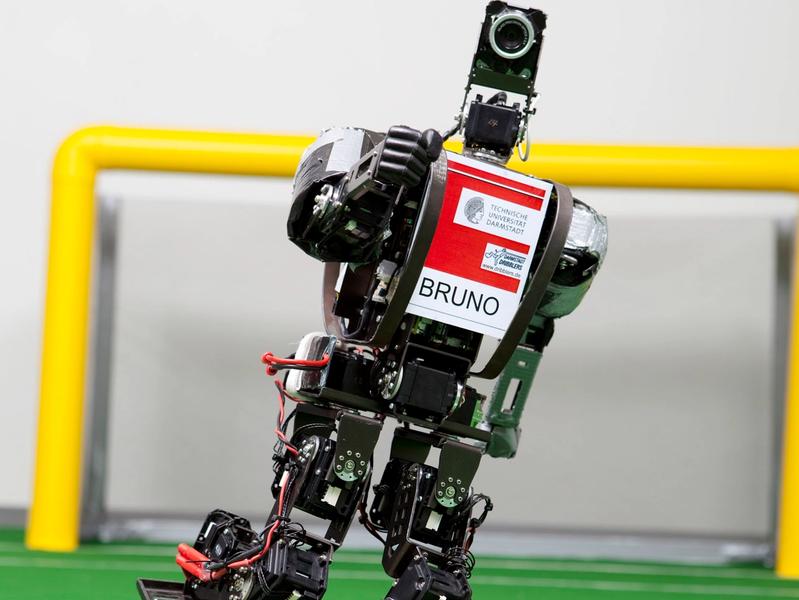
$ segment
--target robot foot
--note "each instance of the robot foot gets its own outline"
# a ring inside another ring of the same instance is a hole
[[[465,572],[457,568],[451,571],[438,568],[429,564],[423,554],[417,554],[387,594],[384,600],[471,600],[472,594]]]
[[[214,511],[208,517],[193,547],[183,544],[179,546],[177,560],[187,577],[184,584],[140,579],[138,589],[142,600],[320,600],[327,590],[328,573],[333,547],[328,541],[296,528],[285,527],[277,529],[265,539],[253,530],[245,519],[224,511]]]

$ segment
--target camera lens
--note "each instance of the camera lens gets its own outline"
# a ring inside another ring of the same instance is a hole
[[[516,59],[526,54],[532,46],[535,40],[533,25],[523,14],[512,12],[500,15],[496,18],[491,28],[490,35],[490,43],[493,50],[500,56],[507,59]]]
[[[511,53],[518,52],[525,44],[527,40],[527,32],[523,25],[517,21],[506,21],[496,30],[496,41],[498,46],[506,52]]]

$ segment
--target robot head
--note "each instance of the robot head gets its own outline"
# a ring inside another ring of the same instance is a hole
[[[536,96],[534,87],[547,16],[539,10],[514,7],[500,1],[493,1],[488,4],[477,48],[473,60],[458,127],[464,127],[465,154],[500,163],[506,163],[516,146],[522,142],[526,134],[528,117],[533,113],[533,102]],[[480,92],[469,102],[473,90],[476,86],[497,92],[486,101]],[[513,104],[508,104],[509,94],[514,96]]]

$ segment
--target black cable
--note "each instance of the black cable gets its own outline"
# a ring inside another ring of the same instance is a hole
[[[469,505],[466,510],[471,511],[478,503],[482,502],[486,503],[483,510],[479,518],[470,518],[467,530],[468,536],[464,543],[464,551],[469,552],[474,540],[477,529],[483,524],[487,517],[489,512],[493,511],[493,504],[490,498],[483,494],[474,494],[470,500]]]
[[[472,498],[470,504],[469,509],[473,509],[478,503],[483,502],[485,503],[484,509],[479,518],[475,519],[473,518],[470,522],[475,530],[483,524],[487,517],[489,512],[493,511],[493,504],[490,497],[483,494],[475,494]]]
[[[456,118],[456,124],[449,129],[445,131],[442,137],[443,141],[446,141],[454,135],[459,132],[462,127],[463,123],[462,124],[463,119],[462,115]]]
[[[331,432],[335,430],[335,426],[330,424],[320,423],[311,423],[302,426],[296,429],[293,434],[292,438],[296,438],[298,434],[309,430],[316,429],[322,429]]]
[[[372,456],[370,459],[370,471],[369,476],[364,487],[364,490],[358,505],[359,521],[370,534],[381,543],[384,548],[388,542],[379,534],[377,526],[370,520],[366,511],[368,503],[369,491],[371,484],[373,473],[373,464],[374,460]]]
[[[502,105],[506,104],[508,97],[506,92],[499,92],[486,101],[486,104],[493,105],[502,104]]]
[[[259,537],[262,538],[262,542],[256,546],[243,551],[232,557],[230,557],[224,561],[209,562],[206,567],[209,571],[215,571],[220,570],[235,562],[248,559],[256,555],[263,550],[266,543],[267,533],[276,523],[280,523],[277,529],[278,533],[285,524],[289,524],[292,520],[286,515],[289,511],[289,504],[288,499],[292,487],[296,480],[296,467],[289,468],[289,479],[285,482],[286,488],[284,498],[284,505],[280,514],[266,524]]]
[[[456,546],[448,549],[445,553],[445,557],[447,561],[447,569],[458,568],[462,569],[467,579],[471,578],[472,571],[476,565],[476,558],[470,551],[461,549]]]
[[[327,367],[325,366],[321,366],[295,365],[287,365],[269,364],[273,369],[277,371],[293,370],[304,371],[320,371]]]
[[[345,328],[345,332],[349,338],[355,338],[363,333],[363,331],[370,323],[370,318],[374,308],[372,298],[378,286],[378,279],[375,278],[368,289],[365,298],[367,299],[362,309],[357,328],[353,331],[349,329],[349,321]]]
[[[209,561],[206,567],[209,571],[215,571],[220,570],[235,562],[248,559],[262,551],[266,540],[266,534],[277,521],[287,522],[291,520],[278,516],[267,524],[259,536],[263,541],[258,545],[243,551],[223,561],[211,562]]]
[[[286,419],[285,419],[282,430],[284,434],[286,434],[287,428],[290,423],[294,418],[297,412],[296,408],[292,410],[292,411]]]

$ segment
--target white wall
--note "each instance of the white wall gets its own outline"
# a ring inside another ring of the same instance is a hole
[[[379,129],[400,122],[420,127],[448,125],[459,102],[484,3],[478,0],[375,2],[215,2],[208,0],[77,0],[72,2],[34,1],[0,4],[0,171],[3,193],[0,199],[0,452],[6,457],[0,485],[0,506],[24,506],[30,497],[46,243],[49,165],[58,142],[73,129],[93,123],[265,131],[314,131],[332,124],[356,124]],[[536,4],[550,13],[550,24],[539,83],[543,96],[533,132],[544,140],[737,145],[796,145],[799,134],[799,82],[795,76],[799,42],[794,30],[799,18],[799,4],[790,0],[648,0],[565,1],[543,0]],[[103,185],[121,193],[141,185],[126,178],[105,180]],[[173,189],[185,185],[167,177],[161,184],[149,178],[148,190]]]
[[[490,526],[660,532],[766,537],[771,514],[773,310],[776,273],[774,211],[742,210],[730,218],[708,210],[687,215],[632,216],[629,203],[651,202],[646,193],[617,194],[613,201],[595,189],[581,192],[611,216],[612,248],[599,280],[579,311],[558,323],[524,415],[520,453],[514,461],[484,459],[476,486],[491,495],[497,507]],[[118,255],[118,289],[112,372],[109,506],[116,511],[204,514],[211,506],[223,506],[258,520],[267,496],[276,394],[256,359],[266,350],[288,355],[306,332],[320,329],[320,265],[295,249],[284,237],[288,184],[261,186],[261,203],[245,202],[217,188],[216,203],[133,194],[122,201]],[[375,461],[380,472],[395,423],[388,421]],[[665,195],[674,204],[686,200]]]

